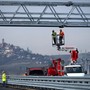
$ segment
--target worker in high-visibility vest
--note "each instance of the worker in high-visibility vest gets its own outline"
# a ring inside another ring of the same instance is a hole
[[[3,86],[5,87],[6,86],[7,78],[5,71],[3,71],[2,74],[2,78]]]
[[[56,40],[57,34],[53,29],[52,34],[53,43],[51,44],[56,45]]]
[[[64,31],[63,33],[62,29],[60,29],[59,36],[60,45],[64,44],[62,43],[62,39],[64,39]]]

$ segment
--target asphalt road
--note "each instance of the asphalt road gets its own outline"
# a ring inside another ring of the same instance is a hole
[[[1,86],[0,85],[0,90],[39,90],[37,89],[15,89],[7,87],[6,88]]]
[[[0,87],[0,90],[20,90],[18,89],[14,89],[10,88]]]

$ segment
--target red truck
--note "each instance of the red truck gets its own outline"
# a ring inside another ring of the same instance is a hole
[[[26,68],[26,73],[25,74],[26,76],[31,75],[44,76],[48,76],[46,75],[51,76],[63,76],[64,74],[64,67],[62,63],[63,60],[62,60],[59,58],[60,59],[52,60],[52,62],[50,66],[46,68],[47,67],[39,67],[35,68],[37,67],[30,68]]]

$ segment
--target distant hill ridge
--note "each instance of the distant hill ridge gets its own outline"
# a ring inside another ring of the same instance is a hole
[[[41,66],[39,67],[43,66],[41,67],[46,66],[47,66],[49,61],[50,61],[50,57],[45,55],[45,56],[38,54],[32,53],[30,49],[29,51],[28,47],[27,50],[23,50],[25,49],[18,47],[20,46],[16,46],[12,44],[10,44],[5,42],[3,38],[2,41],[0,44],[0,72],[1,74],[2,70],[7,70],[5,71],[13,72],[13,73],[17,71],[18,70],[21,74],[21,68],[24,69],[27,67],[34,67],[37,66],[35,67]]]
[[[27,50],[23,50],[25,49],[18,47],[20,46],[14,46],[13,44],[9,44],[4,41],[4,39],[2,39],[2,43],[0,43],[0,56],[1,58],[0,59],[6,60],[4,59],[15,60],[31,60],[40,59],[44,59],[44,56],[39,54],[32,53],[32,51],[27,48]]]
[[[70,61],[70,55],[50,55],[52,56],[38,54],[32,53],[32,51],[27,48],[27,50],[23,50],[25,49],[18,47],[20,46],[16,46],[12,44],[10,44],[5,42],[3,38],[2,41],[0,44],[0,74],[2,71],[3,70],[7,71],[10,75],[11,73],[14,74],[23,74],[25,71],[26,67],[47,67],[49,66],[51,62],[51,58],[54,59],[60,58],[61,57],[65,62],[65,64],[68,64]],[[84,58],[87,54],[87,57],[90,57],[90,53],[85,54],[85,53],[81,54],[80,55],[81,58],[83,54]]]

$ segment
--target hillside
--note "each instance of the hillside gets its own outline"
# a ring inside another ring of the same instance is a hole
[[[20,46],[15,46],[12,44],[6,43],[3,39],[1,44],[0,42],[0,72],[1,74],[2,70],[4,70],[8,72],[9,73],[15,74],[13,73],[18,74],[20,74],[25,72],[26,67],[43,67],[48,66],[48,65],[50,61],[50,57],[49,56],[45,56],[38,54],[32,53],[29,49],[25,50],[24,49],[19,47]]]
[[[20,46],[16,46],[12,44],[10,44],[5,42],[3,38],[2,41],[0,44],[0,75],[3,70],[4,70],[9,74],[21,74],[25,73],[26,67],[46,67],[50,66],[51,62],[51,58],[54,59],[61,58],[63,61],[64,59],[65,65],[70,63],[70,55],[53,55],[49,56],[32,53],[32,51],[27,48],[27,50],[23,50],[25,49],[18,47]],[[90,59],[90,53],[81,53],[83,54],[79,54],[79,58],[78,63],[79,63],[83,64],[86,69],[87,69],[87,64],[89,64],[90,62],[89,63]]]

